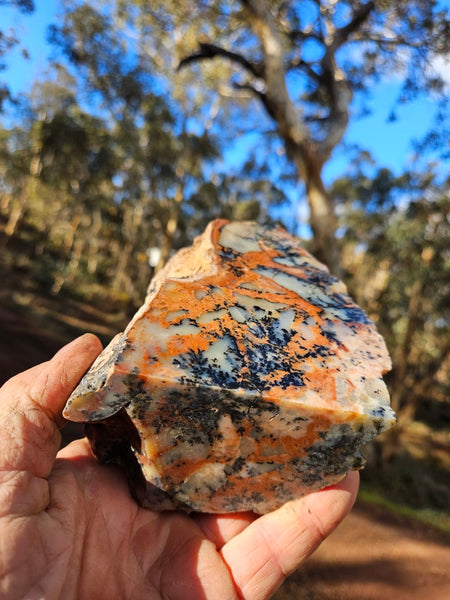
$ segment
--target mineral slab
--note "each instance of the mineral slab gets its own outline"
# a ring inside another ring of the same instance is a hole
[[[368,317],[348,296],[345,286],[281,228],[264,228],[254,223],[215,220],[190,248],[180,250],[151,282],[145,303],[122,333],[117,336],[101,354],[70,397],[63,413],[68,420],[87,422],[87,435],[99,462],[120,464],[126,471],[132,492],[142,505],[156,510],[176,509],[217,513],[250,510],[261,514],[272,510],[285,502],[341,480],[349,470],[361,468],[365,462],[359,448],[393,425],[395,418],[381,374],[390,369],[390,360],[383,340]]]

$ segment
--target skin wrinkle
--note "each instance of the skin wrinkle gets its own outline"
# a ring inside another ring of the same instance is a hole
[[[293,512],[298,523],[305,523],[305,515],[301,513],[306,510],[307,516],[306,522],[309,524],[301,529],[289,545],[294,545],[306,535],[306,538],[302,545],[305,547],[305,555],[314,551],[321,542],[330,533],[330,527],[325,528],[322,522],[316,513],[309,505],[308,495],[300,500],[299,504],[293,503],[288,503],[281,509],[286,511]],[[292,568],[283,570],[285,576],[287,576],[292,572]],[[331,530],[338,524],[333,522]],[[286,551],[286,547],[282,550]]]
[[[102,505],[93,512],[90,510],[91,504],[90,496],[95,494],[95,486],[93,489],[90,484],[91,476],[88,471],[88,475],[81,480],[87,494],[83,500],[89,512],[89,520],[86,526],[86,530],[84,542],[85,546],[92,545],[92,539],[95,539],[99,531],[103,531],[108,537],[108,542],[106,543],[109,548],[116,548],[116,555],[115,562],[121,565],[120,570],[115,570],[112,574],[115,581],[117,581],[117,588],[121,589],[120,599],[126,597],[124,589],[127,581],[135,579],[134,569],[142,572],[142,564],[140,560],[136,559],[133,561],[129,555],[122,556],[122,553],[128,552],[129,547],[125,544],[116,544],[114,541],[127,534],[119,529],[115,530],[114,524],[104,511],[104,505]],[[64,459],[59,459],[59,470],[64,469]],[[128,558],[128,563],[131,567],[131,574],[125,570]],[[146,589],[145,585],[140,586],[142,591]],[[136,504],[135,519],[138,510]],[[86,556],[83,549],[82,557]],[[101,526],[98,522],[101,517]],[[101,576],[105,577],[104,571]],[[109,577],[111,583],[112,585],[111,577]],[[78,476],[76,480],[78,484]],[[132,530],[133,526],[129,528]]]
[[[132,543],[131,548],[134,560],[136,564],[137,568],[141,574],[143,579],[151,589],[151,591],[153,594],[157,593],[158,586],[153,584],[151,580],[150,572],[154,565],[152,564],[144,569],[144,566],[142,558],[137,551],[135,543]],[[139,519],[137,510],[132,521],[132,529],[136,530],[136,538],[138,537],[137,533],[142,529],[147,527],[143,525],[137,530],[137,523]]]
[[[204,534],[215,543],[217,549],[219,552],[229,540],[243,531],[247,526],[258,518],[256,514],[248,512],[246,513],[237,513],[234,518],[229,515],[218,515],[214,521],[212,515],[199,513],[193,514],[193,518]]]
[[[272,551],[268,553],[271,557],[268,562],[273,562],[275,563],[280,574],[283,577],[287,575],[283,566],[279,559],[279,553],[277,552],[278,546],[276,539],[271,539],[271,536],[267,533],[264,520],[260,522],[260,529],[265,545]],[[272,550],[275,546],[275,551]]]
[[[271,564],[275,564],[276,568],[278,572],[275,578],[277,582],[277,587],[282,580],[283,574],[283,570],[276,554],[271,551],[271,545],[264,532],[263,528],[261,528],[262,537],[265,545],[269,550],[269,552],[265,553],[267,557],[264,561],[240,589],[243,598],[247,598],[246,590],[254,588],[259,589],[261,584],[258,580],[258,576]],[[270,587],[272,588],[273,583]]]
[[[80,506],[85,505],[85,500],[81,483],[75,472],[65,469],[64,461],[59,461],[50,478],[50,483],[51,501],[47,513],[51,519],[58,523],[60,527],[68,531],[71,538],[76,539],[76,534],[81,530],[84,532],[90,529],[90,522],[95,521],[95,515],[89,519],[90,513],[80,510]],[[55,478],[64,477],[68,487],[76,491],[72,494],[75,499],[73,510],[67,511],[67,504],[65,500],[61,500],[60,496],[54,491],[55,485]],[[58,467],[63,473],[57,474]],[[80,514],[84,523],[80,524]],[[86,521],[86,513],[89,517]]]
[[[118,558],[117,563],[122,565],[121,571],[116,573],[116,578],[118,582],[117,586],[121,593],[120,598],[132,598],[132,594],[126,590],[130,590],[130,582],[132,582],[134,588],[137,588],[136,579],[136,571],[138,566],[135,560],[132,560],[128,553],[128,545],[119,545],[116,554]],[[143,592],[147,586],[142,585],[141,587]]]
[[[116,539],[123,537],[120,530],[114,530],[114,524],[109,517],[104,511],[104,507],[102,504],[96,511],[91,513],[86,527],[87,533],[87,537],[95,538],[100,530],[106,533],[107,539],[106,545],[111,549],[115,548],[115,555],[109,565],[111,572],[111,576],[107,573],[103,572],[102,577],[106,579],[115,590],[120,590],[120,594],[116,598],[127,598],[126,581],[132,581],[136,580],[135,571],[143,569],[137,560],[132,560],[129,553],[129,548],[128,544],[119,544],[115,543]],[[140,585],[141,592],[148,592],[148,587],[144,585]],[[114,563],[120,565],[120,568],[112,570]],[[84,544],[93,544],[87,539]],[[88,509],[89,511],[89,501],[85,500]],[[99,523],[99,514],[101,519],[101,526]],[[131,566],[131,574],[127,570]],[[85,553],[84,550],[82,555],[84,560]]]
[[[246,590],[254,588],[255,589],[260,589],[261,585],[261,579],[268,579],[266,578],[261,578],[258,582],[258,576],[260,576],[262,572],[264,572],[267,566],[274,562],[272,559],[273,557],[268,558],[246,582],[241,588],[242,598],[246,599],[247,598],[254,597],[254,594],[247,596]],[[275,561],[276,566],[278,567],[277,561]],[[267,581],[264,581],[264,582],[267,587]],[[275,579],[279,580],[278,575]]]
[[[181,597],[179,596],[173,596],[170,592],[173,585],[173,573],[174,565],[181,563],[182,565],[189,564],[189,557],[196,557],[196,575],[199,581],[207,581],[208,577],[203,576],[205,571],[213,571],[217,574],[218,561],[222,562],[213,542],[205,539],[195,532],[181,543],[176,545],[175,548],[171,548],[171,560],[167,559],[161,563],[162,578],[161,579],[161,589],[163,596],[169,599]],[[190,594],[189,599],[194,598]],[[209,558],[206,562],[205,556]]]
[[[52,578],[51,572],[55,570],[54,563],[50,562],[50,560],[47,564],[48,566],[43,574],[40,574],[39,579],[35,586],[32,588],[32,592],[36,588],[37,593],[35,597],[40,599],[51,600],[57,600],[61,599],[60,589],[56,590],[53,584],[58,581],[58,572]],[[48,580],[50,575],[50,583]],[[59,565],[57,568],[59,572]]]
[[[160,572],[159,579],[159,589],[164,593],[168,581],[170,586],[172,579],[173,564],[178,556],[182,555],[184,549],[192,544],[193,540],[197,540],[195,536],[191,536],[175,546],[175,548],[169,547],[172,543],[170,532],[166,540],[161,556],[161,560],[159,561],[159,568]],[[170,598],[169,593],[165,597]]]
[[[46,406],[45,407],[45,403],[41,404],[41,403],[35,401],[34,395],[28,394],[28,398],[35,404],[37,404],[40,409],[46,414],[50,420],[52,416],[51,409]],[[40,388],[40,392],[39,396],[44,398],[47,396],[48,384],[50,376],[48,372],[45,375],[44,381]]]
[[[60,598],[65,600],[69,597],[62,592],[65,584],[65,580],[61,580],[60,572],[68,570],[72,554],[72,549],[70,545],[67,545],[55,554],[51,553],[48,562],[48,568],[46,572],[46,578],[51,580],[47,584],[47,589],[54,593],[56,598]],[[46,600],[48,596],[44,596]]]
[[[62,598],[61,590],[63,586],[63,582],[60,577],[60,573],[66,570],[70,559],[72,546],[69,542],[63,545],[65,546],[55,548],[54,540],[61,540],[61,529],[66,527],[66,522],[51,515],[47,512],[44,512],[37,518],[39,526],[42,551],[41,555],[45,557],[45,561],[43,567],[43,576],[47,581],[41,586],[45,591],[43,598],[55,599]],[[54,532],[47,539],[42,532],[46,530]]]
[[[33,544],[33,553],[40,561],[41,565],[30,571],[30,565],[26,553],[18,553],[15,564],[6,572],[9,576],[10,582],[4,588],[6,593],[10,592],[14,595],[8,596],[0,596],[3,598],[9,598],[14,599],[19,597],[17,594],[17,585],[21,586],[23,581],[27,581],[27,598],[34,598],[30,594],[36,586],[40,588],[40,582],[43,576],[42,573],[47,573],[47,560],[44,558],[47,553],[40,537],[34,535],[32,540]],[[26,530],[31,527],[30,519],[22,517],[21,538],[25,538],[24,546],[27,547],[31,541]],[[37,598],[48,598],[43,593]],[[18,524],[16,519],[15,527],[17,528]],[[31,576],[31,585],[29,583]],[[35,546],[39,543],[39,547]],[[4,580],[4,575],[1,579]],[[36,516],[33,520],[37,519]]]
[[[60,445],[61,439],[61,435],[59,429],[56,425],[54,421],[53,415],[50,410],[43,410],[40,404],[36,402],[33,396],[29,394],[26,394],[29,400],[35,407],[28,409],[31,414],[36,414],[40,416],[43,412],[47,419],[48,427],[43,430],[48,433],[48,439],[50,443],[51,441],[53,448],[56,444],[55,452],[56,453]],[[26,415],[24,412],[24,416],[26,419]],[[44,445],[44,449],[45,447],[48,445]]]
[[[308,505],[307,510],[308,514],[311,520],[313,521],[315,529],[316,529],[316,533],[315,537],[319,540],[323,539],[326,535],[326,531],[323,525],[323,524],[315,512]]]
[[[2,429],[2,471],[20,470],[16,468],[17,459],[16,456],[9,456],[14,452],[20,456],[22,455],[21,449],[17,447],[16,440],[21,438],[21,435],[15,419],[12,417],[8,419],[1,419],[3,424]],[[13,406],[12,412],[23,418],[23,413]],[[4,447],[8,448],[8,456],[4,449]]]
[[[232,566],[227,559],[224,553],[227,549],[227,544],[225,544],[220,553],[224,562],[226,565],[232,579],[235,588],[239,598],[245,598],[243,591],[250,583],[258,572],[260,572],[263,567],[259,567],[255,572],[252,568],[252,574],[249,576],[247,576],[247,580],[242,586],[242,574],[240,571],[237,573],[233,572]],[[252,556],[249,556],[250,561],[249,561],[253,568],[253,564],[251,560]],[[259,548],[255,546],[254,551],[258,552]],[[267,564],[268,560],[264,562]]]
[[[33,598],[45,598],[45,600],[53,600],[45,592],[40,582],[42,577],[43,576],[39,575],[36,582],[32,580],[29,586],[29,590],[27,589],[25,597],[30,600]],[[8,596],[6,594],[9,594],[12,589],[12,585],[8,585],[4,588],[5,597],[2,593],[2,598],[17,598],[17,587],[14,583],[14,595]],[[25,564],[24,572],[27,576],[27,583],[29,583],[29,573],[27,573],[27,567]],[[39,592],[35,597],[33,591],[37,587]],[[12,571],[13,576],[16,571]],[[2,576],[2,579],[5,578],[5,576]],[[25,580],[25,577],[20,578]],[[1,587],[0,590],[1,593]]]
[[[2,577],[0,579],[0,593],[1,591],[0,597],[3,598],[3,594],[6,590],[6,586],[8,582],[8,578],[12,574],[17,571],[17,565],[7,567],[5,563],[2,559],[2,554],[5,550],[0,546],[0,561]],[[2,519],[0,522],[3,521],[6,519]],[[6,529],[8,528],[8,524],[5,528]]]
[[[4,451],[2,458],[3,466],[12,470],[28,470],[41,477],[48,477],[51,467],[44,468],[45,462],[40,460],[43,450],[53,447],[55,456],[60,443],[61,434],[54,424],[38,407],[23,409],[19,403],[10,408],[14,414],[7,419],[2,419],[4,426],[2,433],[2,446],[10,448],[10,453],[15,452],[13,457],[5,456]],[[21,467],[15,455],[23,456],[23,450],[17,446],[17,440],[22,440],[27,450],[22,460],[31,461],[27,466]],[[30,452],[31,446],[35,452]],[[37,419],[29,418],[38,416]]]
[[[198,526],[204,535],[213,541],[217,551],[220,551],[224,544],[224,540],[221,538],[219,533],[213,530],[213,528],[209,527],[208,523],[203,522],[195,515],[195,519]]]
[[[150,586],[156,590],[161,589],[162,571],[160,564],[160,559],[157,559],[148,564],[146,570],[143,566],[145,561],[145,557],[142,551],[139,553],[137,550],[138,543],[140,536],[139,537],[135,535],[132,541],[133,554],[137,557],[137,562],[138,566],[143,574],[144,574],[145,580]],[[145,530],[145,526],[141,528]]]
[[[171,573],[172,566],[171,561],[165,560],[161,560],[159,566],[159,571],[158,584],[157,589],[158,589],[163,600],[172,600],[172,596],[170,592],[170,585],[172,580]],[[168,577],[166,574],[166,569],[168,572]]]
[[[307,527],[304,523],[305,519],[295,507],[288,504],[285,509],[294,513],[297,522],[301,529],[295,531],[295,535],[280,549],[276,540],[274,540],[274,544],[277,549],[279,549],[279,552],[275,552],[276,556],[289,554],[288,550],[292,547],[294,554],[298,547],[304,547],[305,549],[303,553],[306,556],[315,549],[326,536],[326,532],[318,527],[316,523],[314,523],[315,531],[311,531],[311,523],[308,521]],[[278,561],[284,578],[290,575],[296,567],[288,564],[284,565],[282,561]],[[307,508],[308,515],[310,513],[309,507]]]
[[[99,530],[105,533],[107,537],[107,542],[103,541],[103,546],[107,546],[109,549],[114,548],[108,526],[104,519],[102,507],[96,506],[92,513],[88,505],[88,510],[89,517],[86,526],[86,541],[89,548],[90,544],[89,538],[96,537]],[[107,570],[103,570],[100,577],[110,581],[108,574],[110,572],[113,565],[112,561],[108,561]],[[82,556],[84,564],[86,562],[85,557],[89,557],[89,552],[83,552]],[[102,525],[98,522],[99,516],[102,520]],[[102,552],[102,548],[99,547],[99,552]],[[116,575],[116,570],[114,570],[113,575]]]
[[[152,580],[151,572],[155,567],[156,562],[153,562],[144,568],[144,562],[143,558],[137,550],[135,540],[133,538],[131,545],[132,554],[135,566],[138,571],[142,576],[143,584],[140,584],[135,581],[135,577],[126,573],[123,575],[133,581],[134,587],[141,595],[137,597],[142,598],[142,592],[145,592],[145,598],[148,600],[158,600],[162,597],[157,590],[160,588],[160,579],[156,584]],[[139,521],[138,511],[136,510],[132,523],[133,523],[131,529],[135,530],[138,519]],[[134,538],[138,538],[137,532],[147,529],[147,525],[143,525],[137,529]],[[137,598],[131,593],[128,597],[131,599]],[[153,579],[156,578],[154,574]]]
[[[59,430],[54,421],[54,415],[52,411],[47,407],[39,401],[35,399],[34,395],[26,390],[24,390],[23,394],[29,402],[31,406],[27,407],[27,411],[31,414],[38,414],[39,416],[44,415],[46,419],[52,434],[49,438],[54,436],[56,432],[59,436],[60,434]],[[23,414],[26,419],[25,411]]]
[[[52,493],[54,486],[50,484],[51,495],[51,502],[46,514],[56,526],[67,531],[69,541],[65,548],[67,552],[67,558],[66,563],[68,576],[61,585],[61,597],[65,600],[69,600],[68,586],[75,584],[75,588],[73,596],[74,600],[81,598],[79,586],[81,581],[77,574],[80,563],[82,563],[85,555],[86,534],[90,527],[84,516],[84,511],[78,511],[77,515],[75,510],[70,511],[68,516],[65,503],[60,504],[59,500],[55,500],[55,493]],[[72,488],[76,490],[77,501],[73,504],[75,509],[85,502],[82,497],[83,495],[79,480],[75,473],[64,469],[64,459],[58,459],[50,477],[50,483],[52,482],[61,470],[65,471],[64,475],[72,481]],[[79,541],[76,534],[82,532],[83,537]]]
[[[106,532],[108,544],[111,549],[115,547],[115,551],[113,557],[108,566],[108,571],[102,575],[109,581],[116,581],[116,586],[120,591],[120,597],[124,597],[123,594],[124,593],[122,581],[123,567],[126,561],[126,557],[123,556],[124,549],[124,545],[114,543],[115,536],[111,529],[112,523],[106,518],[103,505],[102,504],[97,512],[97,516],[95,520],[97,528],[99,527],[98,521],[99,519],[98,515],[100,515],[102,523],[102,529]],[[113,564],[120,564],[121,566],[120,571],[114,568]]]
[[[147,569],[144,570],[141,558],[138,554],[135,544],[132,544],[131,547],[133,557],[142,575],[147,576]],[[138,514],[136,510],[131,523],[131,529],[136,531],[136,533],[140,532],[142,527],[143,530],[144,526],[141,526],[138,530]]]
[[[13,516],[33,516],[39,514],[48,507],[50,500],[50,493],[48,481],[44,478],[37,477],[32,475],[27,471],[4,471],[4,474],[9,473],[10,477],[3,476],[1,479],[1,492],[0,517],[7,514]],[[22,491],[25,486],[30,492],[30,487],[35,493],[24,496]],[[7,488],[9,483],[11,489]],[[15,481],[18,477],[20,481]],[[30,495],[32,499],[30,504]]]
[[[153,598],[158,598],[157,591],[149,584],[139,584],[134,576],[128,573],[124,573],[122,574],[125,579],[123,583],[123,589],[122,594],[120,598],[124,600],[132,600],[137,598],[136,594],[140,594],[140,598],[144,592],[146,600],[150,600]],[[127,595],[122,595],[125,593]],[[144,580],[145,578],[141,578]]]
[[[74,570],[79,564],[79,572],[80,574],[86,571],[85,562],[86,564],[86,557],[88,557],[88,552],[86,551],[88,546],[88,532],[90,528],[89,518],[83,529],[83,536],[81,542],[79,545],[79,550],[77,558],[78,559],[76,565],[74,563]],[[76,592],[75,599],[84,598],[83,591],[82,577],[78,576],[75,571]]]
[[[50,374],[46,373],[43,385],[40,389],[38,396],[39,396],[39,400],[35,399],[32,388],[31,392],[27,395],[29,399],[36,407],[39,411],[43,411],[54,428],[59,434],[59,427],[63,426],[65,421],[59,411],[55,413],[51,408],[46,406],[45,402],[42,402],[41,399],[46,397],[46,390],[49,388]],[[64,389],[68,386],[70,379],[65,366],[64,367],[59,379],[59,388]],[[50,396],[52,392],[50,387]],[[56,417],[57,421],[55,424],[55,418]]]
[[[79,548],[75,558],[77,562],[73,565],[76,570],[75,575],[76,588],[77,592],[74,599],[87,597],[83,589],[82,577],[77,576],[77,571],[81,574],[90,570],[90,566],[91,557],[88,550],[90,543],[90,536],[92,536],[92,523],[95,523],[97,509],[87,512],[87,519],[81,529],[83,536],[81,542],[78,543]],[[103,570],[100,577],[104,577],[104,571]]]
[[[303,523],[305,520],[305,515],[301,513],[306,510],[308,517],[312,517],[314,530],[311,537],[311,525],[310,520],[307,520],[308,524],[308,527],[303,527],[301,531],[298,532],[292,543],[294,543],[300,539],[306,534],[307,538],[312,538],[314,542],[307,545],[316,547],[319,542],[326,537],[326,533],[321,522],[318,522],[316,516],[306,504],[305,499],[304,498],[300,500],[300,504],[298,507],[292,503],[287,504],[281,508],[287,512],[292,512],[294,515],[298,523]]]

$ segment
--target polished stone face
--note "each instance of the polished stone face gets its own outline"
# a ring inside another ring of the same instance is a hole
[[[213,221],[191,248],[180,251],[151,283],[145,303],[122,334],[118,334],[93,365],[67,403],[64,414],[69,419],[89,422],[88,433],[95,454],[103,462],[119,462],[127,471],[133,493],[143,505],[156,509],[178,509],[217,512],[248,510],[264,513],[287,501],[340,480],[348,470],[361,468],[364,462],[359,448],[392,425],[395,419],[382,376],[391,366],[384,342],[364,312],[348,296],[344,284],[328,274],[328,270],[281,229],[267,229],[250,222]]]

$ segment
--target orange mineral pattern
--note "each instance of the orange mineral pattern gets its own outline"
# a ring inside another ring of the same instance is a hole
[[[215,512],[251,510],[263,514],[296,497],[339,481],[349,470],[363,468],[362,446],[393,425],[395,420],[382,374],[390,369],[390,360],[383,340],[364,312],[349,298],[345,286],[281,228],[264,228],[255,223],[215,220],[190,248],[180,250],[150,284],[146,301],[124,331],[113,339],[69,398],[63,415],[70,420],[88,422],[87,431],[94,453],[100,461],[120,464],[127,473],[131,490],[142,505],[158,510],[175,509]]]

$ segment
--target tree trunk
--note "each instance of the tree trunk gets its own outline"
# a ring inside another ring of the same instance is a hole
[[[324,186],[321,174],[323,163],[345,131],[348,115],[347,111],[350,97],[346,86],[339,86],[339,90],[332,88],[336,93],[335,103],[339,103],[340,109],[338,118],[333,114],[331,132],[320,148],[311,138],[309,131],[302,119],[291,98],[287,87],[285,65],[285,40],[274,19],[268,3],[263,0],[240,0],[246,9],[249,23],[260,41],[264,59],[263,77],[266,84],[266,91],[262,93],[254,90],[262,102],[270,117],[276,122],[279,133],[284,142],[287,154],[295,163],[301,180],[305,182],[310,210],[310,221],[314,236],[314,252],[319,259],[326,263],[332,273],[339,277],[341,273],[341,265],[339,248],[336,238],[336,220],[333,203]],[[331,55],[327,60],[333,64]]]
[[[184,181],[184,170],[178,166],[177,171],[178,182],[173,199],[169,199],[170,205],[170,209],[168,218],[164,232],[164,237],[160,247],[161,253],[158,263],[155,268],[155,273],[156,273],[163,268],[170,256],[171,249],[174,249],[174,238],[179,226],[181,215],[181,208],[184,197],[184,190],[185,186]]]
[[[93,210],[91,218],[92,227],[89,233],[87,268],[88,273],[94,275],[97,271],[99,255],[99,242],[102,225],[102,215],[101,211],[98,207]]]
[[[318,259],[326,264],[335,277],[341,277],[341,267],[340,250],[336,236],[337,222],[332,201],[324,186],[321,173],[321,163],[319,159],[310,149],[298,145],[290,151],[294,154],[294,160],[299,172],[299,176],[305,183],[310,212],[310,223],[314,237],[312,252]],[[292,141],[288,144],[292,147]]]
[[[406,329],[403,338],[396,349],[393,358],[394,367],[392,384],[391,405],[400,420],[400,414],[408,415],[408,421],[413,419],[415,411],[405,410],[406,407],[414,401],[407,389],[405,384],[409,368],[412,366],[410,360],[414,337],[421,323],[422,309],[422,302],[425,285],[425,279],[417,279],[411,289],[408,308]],[[401,423],[405,423],[404,418]]]
[[[117,258],[117,264],[116,264],[114,277],[112,283],[112,288],[117,291],[124,292],[133,299],[135,289],[132,281],[128,274],[128,265],[130,256],[133,254],[133,246],[131,242],[126,242],[122,245],[117,244],[115,254]]]

